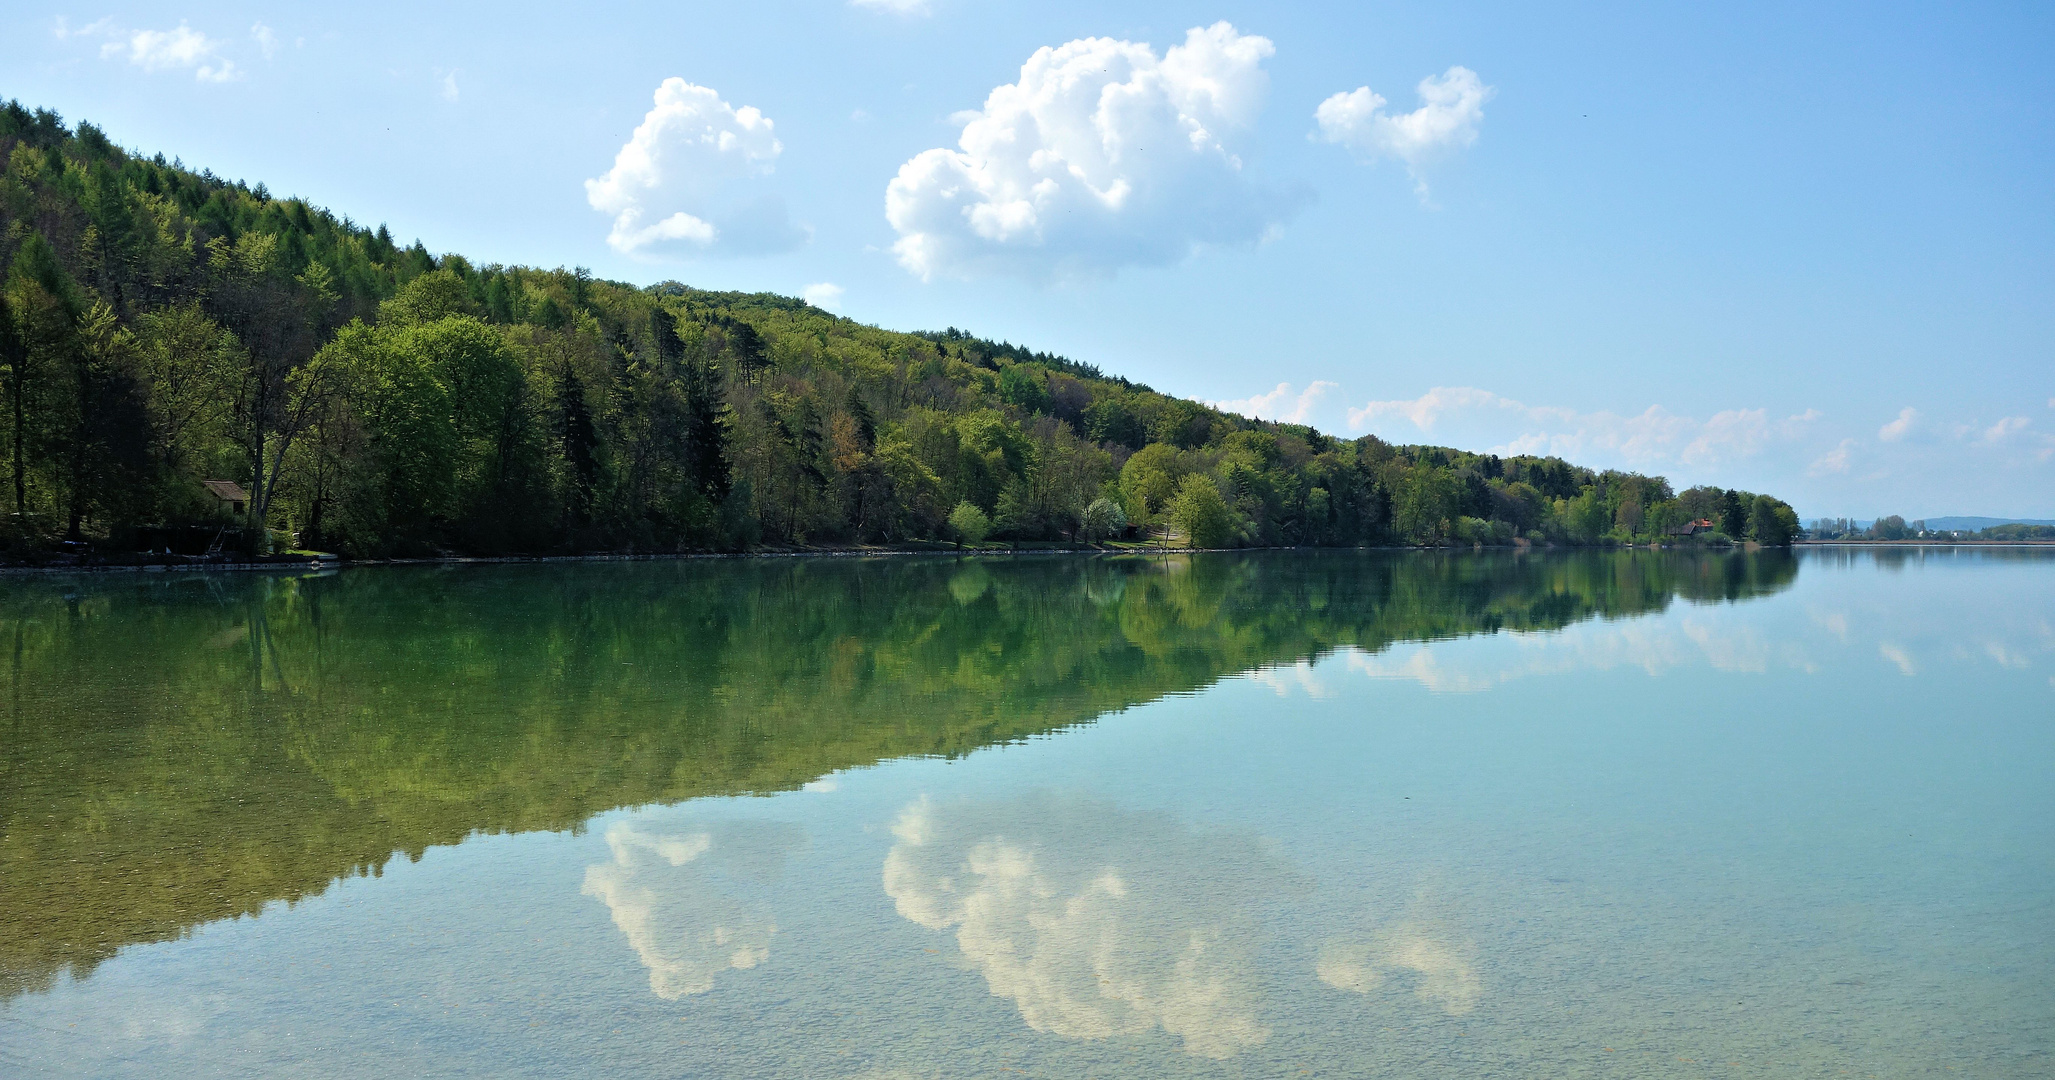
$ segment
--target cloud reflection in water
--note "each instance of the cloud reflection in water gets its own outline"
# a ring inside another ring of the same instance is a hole
[[[787,854],[805,845],[805,835],[794,826],[771,823],[738,823],[662,832],[624,820],[609,827],[605,836],[614,858],[587,868],[582,892],[606,902],[616,923],[649,971],[650,990],[668,1001],[711,991],[720,972],[751,969],[769,958],[770,940],[778,929],[765,900],[750,895],[749,886],[776,880]]]
[[[1201,835],[1166,817],[1130,812],[1090,799],[1043,796],[1001,803],[916,801],[892,825],[896,841],[883,866],[884,887],[903,917],[932,929],[956,928],[961,955],[984,976],[993,995],[1011,999],[1032,1029],[1081,1040],[1138,1035],[1159,1027],[1195,1055],[1222,1060],[1267,1040],[1271,1030],[1259,1020],[1254,982],[1255,910],[1293,874],[1251,839],[1225,834]]]
[[[1321,947],[1315,971],[1321,981],[1338,989],[1367,994],[1377,989],[1390,977],[1395,983],[1410,984],[1414,995],[1454,1017],[1472,1012],[1485,991],[1469,946],[1442,927],[1425,920],[1404,920],[1361,939],[1332,939]]]

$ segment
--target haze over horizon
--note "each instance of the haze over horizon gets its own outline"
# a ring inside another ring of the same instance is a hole
[[[288,193],[475,261],[588,266],[602,277],[792,294],[860,320],[898,329],[963,328],[1076,358],[1169,392],[1347,435],[1531,453],[1779,494],[1806,516],[2055,516],[2055,363],[2051,363],[2051,35],[2055,13],[2010,7],[1616,8],[1547,15],[1508,5],[1395,5],[1369,11],[1229,4],[980,5],[954,0],[818,1],[742,8],[678,6],[605,16],[538,6],[363,6],[317,19],[252,4],[18,6],[0,19],[16,50],[0,94],[101,125],[115,142]]]

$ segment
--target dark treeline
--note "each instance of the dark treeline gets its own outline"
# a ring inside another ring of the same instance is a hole
[[[0,941],[0,1001],[91,967],[127,944],[176,938],[195,925],[320,892],[334,879],[482,831],[566,830],[611,807],[796,788],[826,773],[909,755],[954,755],[1063,728],[1243,672],[1351,647],[1374,653],[1395,643],[1564,625],[1776,594],[1794,581],[1799,561],[1789,551],[1686,553],[1630,550],[1518,554],[1334,552],[990,559],[945,557],[380,568],[325,575],[44,575],[0,577],[0,726],[0,909],[11,921]]]
[[[0,109],[0,305],[0,447],[11,554],[33,559],[59,545],[108,551],[209,546],[232,534],[261,551],[287,543],[359,556],[674,550],[937,541],[1092,541],[1162,529],[1200,546],[1638,542],[1687,538],[1787,543],[1798,527],[1790,508],[1772,497],[1706,487],[1676,493],[1662,477],[1584,469],[1555,458],[1509,457],[1333,437],[1304,426],[1250,420],[1101,374],[1088,364],[962,333],[897,334],[834,317],[795,299],[594,280],[587,272],[475,265],[251,186],[116,147],[95,127],[10,103]]]

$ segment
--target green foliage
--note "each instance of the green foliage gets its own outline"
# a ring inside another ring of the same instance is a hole
[[[1096,543],[1117,535],[1127,527],[1128,521],[1125,512],[1117,502],[1103,496],[1086,506],[1079,519],[1078,535],[1083,540]]]
[[[1012,541],[1090,540],[1110,533],[1102,498],[1135,524],[1173,523],[1208,546],[1508,544],[1517,536],[1575,545],[1671,540],[1688,521],[1713,520],[1709,540],[1778,543],[1796,524],[1751,493],[1702,488],[1674,496],[1661,478],[1583,469],[1563,461],[1334,438],[1304,426],[1249,420],[1102,374],[1091,365],[962,332],[895,333],[837,318],[794,298],[599,281],[585,271],[472,264],[255,187],[122,150],[88,124],[71,133],[54,113],[0,105],[0,449],[12,512],[4,556],[36,559],[60,536],[119,550],[142,536],[214,534],[225,521],[201,480],[231,480],[251,493],[242,542],[262,550],[273,530],[354,556],[734,549],[758,545],[903,543],[951,538],[954,509],[968,503]]]
[[[1987,527],[1977,534],[1979,538],[1988,540],[2017,542],[2022,541],[2048,541],[2055,540],[2055,526],[2043,525],[2033,525],[2016,523]]]
[[[1800,530],[1796,512],[1787,505],[1766,495],[1756,495],[1750,502],[1748,538],[1765,545],[1780,546],[1788,545]]]
[[[1192,474],[1185,478],[1169,508],[1169,518],[1186,537],[1190,546],[1201,548],[1217,548],[1227,546],[1235,537],[1234,521],[1215,481],[1207,475]]]
[[[993,526],[991,519],[978,507],[966,501],[958,503],[949,515],[948,524],[951,531],[961,543],[976,546],[982,543],[991,533]]]

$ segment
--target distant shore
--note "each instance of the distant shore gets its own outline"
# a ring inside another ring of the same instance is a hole
[[[1972,539],[1948,540],[1926,539],[1877,540],[1859,539],[1836,539],[1832,540],[1793,540],[1793,547],[1849,546],[1856,547],[2055,547],[2055,540],[1994,540]]]
[[[336,570],[380,566],[444,566],[783,558],[837,558],[933,555],[1017,556],[1048,555],[1157,555],[1289,550],[1414,552],[1648,550],[1646,545],[1540,546],[1450,546],[1380,545],[1348,548],[1328,547],[1198,548],[1136,544],[1083,546],[1053,545],[1041,546],[997,546],[965,548],[946,546],[776,549],[729,552],[599,553],[552,555],[460,556],[366,559],[344,559],[336,556],[278,557],[257,561],[37,566],[0,565],[0,576],[57,574],[162,573]],[[1791,547],[1971,547],[1986,548],[2055,547],[2055,540],[1914,540],[1887,541],[1863,540],[1793,541]],[[1760,550],[1753,544],[1701,549],[1727,551]],[[1659,550],[1700,550],[1665,547]]]

